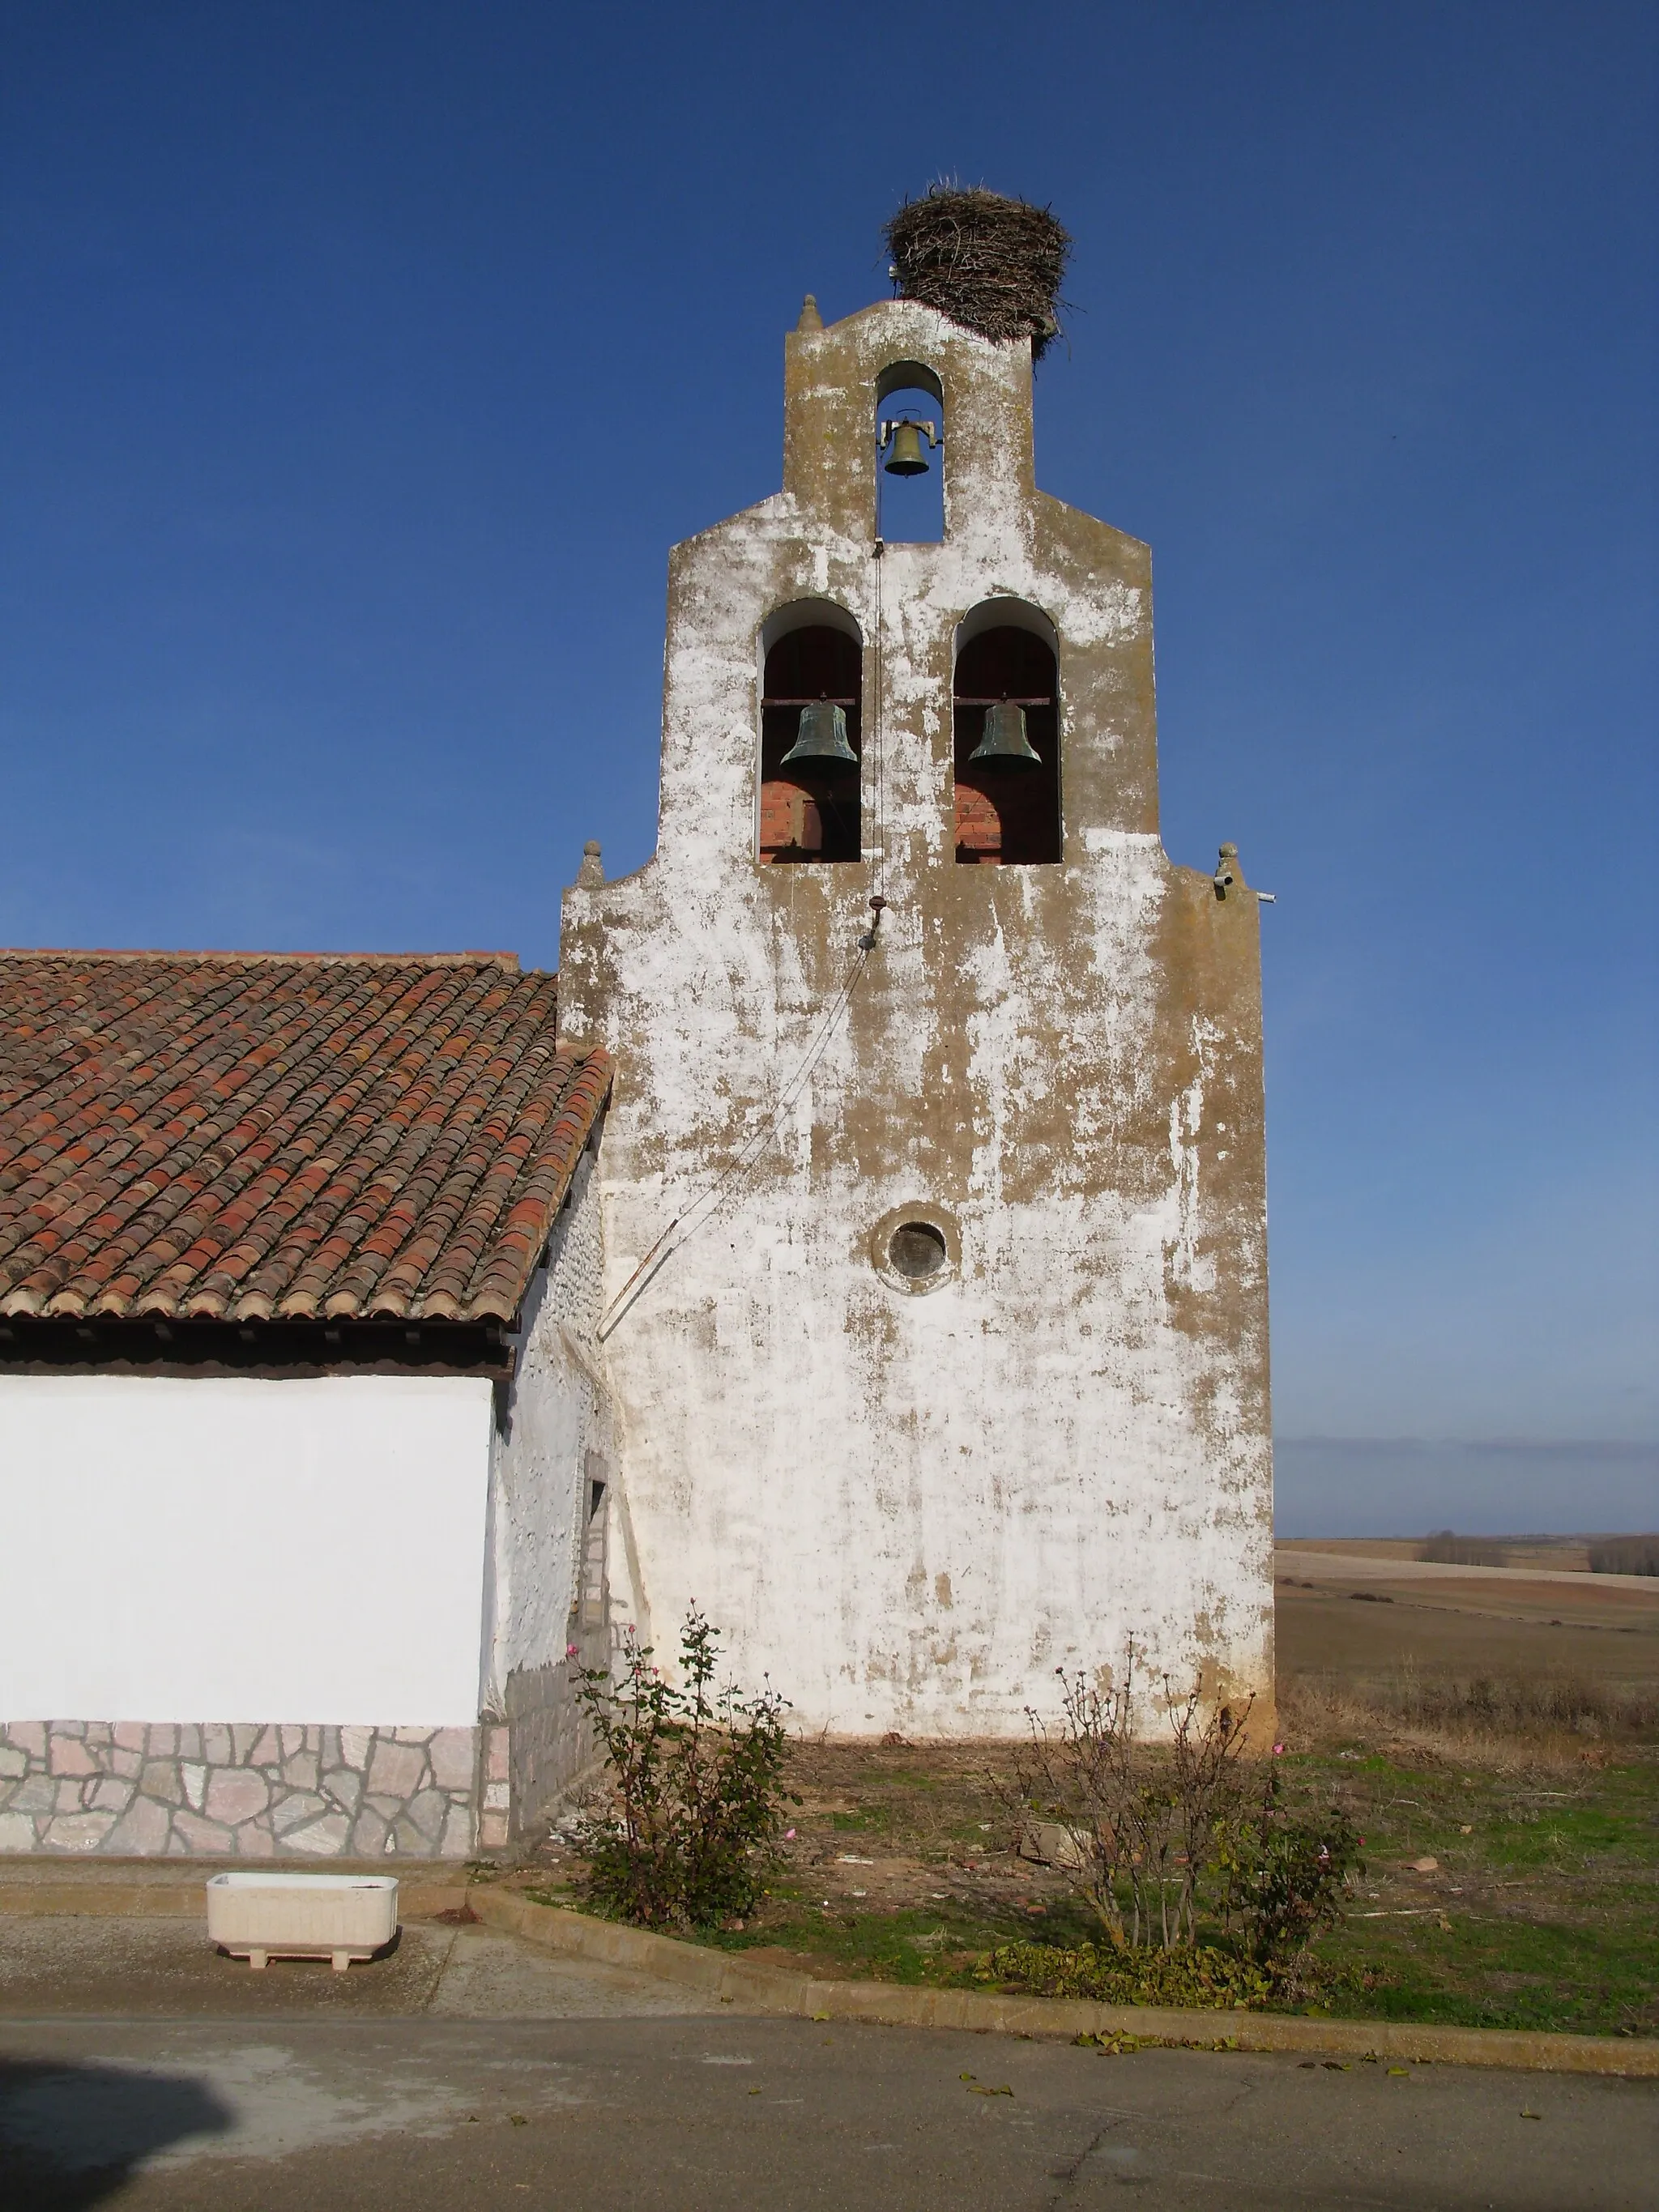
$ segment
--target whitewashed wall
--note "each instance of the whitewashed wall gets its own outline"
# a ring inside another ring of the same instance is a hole
[[[575,1694],[580,1668],[606,1664],[611,1652],[602,1553],[596,1560],[597,1603],[582,1607],[592,1480],[605,1480],[612,1512],[617,1492],[611,1406],[595,1337],[603,1277],[600,1215],[591,1150],[580,1161],[540,1269],[525,1301],[513,1384],[499,1395],[492,1468],[488,1583],[483,1611],[483,1711],[507,1720],[508,1782],[502,1796],[514,1835],[531,1832],[593,1759],[592,1744]],[[485,1822],[495,1810],[494,1795],[486,1795]]]
[[[485,1604],[484,1704],[501,1711],[509,1675],[563,1660],[586,1516],[587,1454],[606,1452],[608,1433],[593,1340],[602,1273],[599,1209],[591,1190],[593,1160],[585,1153],[554,1232],[547,1261],[526,1302],[517,1371],[495,1437],[491,1498],[490,1585]]]
[[[787,342],[785,490],[677,548],[671,569],[659,853],[634,875],[566,893],[560,983],[561,1030],[611,1048],[620,1073],[600,1158],[609,1311],[603,1337],[639,1573],[664,1646],[694,1599],[722,1631],[736,1671],[784,1689],[804,1726],[854,1733],[1021,1731],[1027,1705],[1053,1705],[1055,1668],[1121,1668],[1133,1642],[1146,1679],[1273,1702],[1272,1514],[1258,917],[1241,873],[1224,899],[1207,872],[1174,866],[1160,845],[1147,549],[1034,489],[1030,356],[976,338],[915,304],[891,302]],[[1057,636],[1062,709],[1063,864],[981,868],[954,864],[951,680],[960,624],[997,605]],[[755,856],[760,675],[768,624],[829,599],[864,637],[863,864],[765,867]],[[945,539],[873,550],[877,380],[894,362],[936,370],[945,394]],[[956,1245],[949,1279],[916,1297],[876,1263],[884,1220],[914,1206]],[[890,902],[856,988],[842,998],[875,891]]]
[[[371,1376],[296,1380],[0,1376],[0,1717],[16,1721],[63,1715],[156,1721],[272,1720],[471,1728],[477,1718],[479,1605],[483,1577],[492,1387],[481,1378]]]

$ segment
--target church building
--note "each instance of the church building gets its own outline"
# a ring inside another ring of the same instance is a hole
[[[1272,1489],[1258,902],[1230,845],[1213,873],[1173,865],[1160,845],[1148,549],[1035,487],[1030,342],[989,337],[921,299],[895,298],[825,327],[810,299],[786,345],[783,489],[676,548],[671,560],[658,849],[643,868],[610,882],[592,846],[565,898],[557,978],[492,953],[422,957],[9,952],[0,963],[0,1850],[332,1856],[465,1855],[527,1829],[584,1764],[571,1675],[634,1633],[666,1655],[692,1602],[715,1625],[734,1676],[785,1693],[799,1728],[852,1736],[1001,1736],[1057,1705],[1056,1670],[1116,1673],[1273,1705]]]

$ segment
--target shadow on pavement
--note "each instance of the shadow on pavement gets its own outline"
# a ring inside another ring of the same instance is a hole
[[[69,2063],[0,2058],[0,2199],[10,2212],[78,2212],[112,2197],[144,2159],[188,2137],[222,2134],[232,2125],[232,2113],[211,2090],[192,2077],[95,2063]]]

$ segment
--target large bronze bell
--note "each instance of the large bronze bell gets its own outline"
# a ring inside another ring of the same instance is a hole
[[[987,710],[981,739],[969,757],[969,765],[1002,767],[1041,765],[1041,758],[1030,744],[1027,733],[1025,712],[1023,707],[1004,700],[990,706]]]
[[[784,768],[857,766],[858,761],[848,743],[845,710],[839,705],[823,700],[802,707],[796,740],[780,764]]]

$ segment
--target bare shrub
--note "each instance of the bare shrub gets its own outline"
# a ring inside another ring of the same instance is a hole
[[[1168,1744],[1152,1747],[1138,1741],[1135,1712],[1135,1653],[1129,1648],[1121,1676],[1104,1690],[1081,1673],[1069,1677],[1060,1668],[1060,1713],[1053,1724],[1029,1708],[1030,1741],[1015,1766],[1016,1814],[1023,1822],[1036,1813],[1060,1829],[1067,1846],[1055,1855],[1060,1870],[1115,1944],[1172,1946],[1194,1941],[1198,1886],[1220,1826],[1241,1802],[1238,1764],[1251,1704],[1206,1711],[1195,1689],[1183,1698],[1164,1680],[1162,1698],[1170,1731]]]
[[[1183,1696],[1164,1677],[1160,1699],[1168,1740],[1146,1744],[1136,1737],[1135,1654],[1131,1645],[1121,1678],[1103,1689],[1084,1674],[1060,1671],[1061,1711],[1053,1724],[1028,1708],[1030,1738],[1018,1772],[1019,1814],[1045,1814],[1063,1847],[1047,1854],[1099,1919],[1108,1941],[1071,1953],[1025,1943],[994,1953],[988,1971],[1036,1988],[1053,1980],[1146,2002],[1256,2002],[1269,1990],[1299,1987],[1316,1936],[1341,1917],[1340,1898],[1361,1844],[1340,1805],[1309,1818],[1291,1814],[1281,1802],[1278,1757],[1247,1765],[1242,1753],[1253,1701],[1208,1710],[1196,1688]],[[1219,1920],[1236,1947],[1230,1951],[1197,1940],[1200,1911]],[[1208,1996],[1171,1997],[1173,1972],[1183,1990],[1202,1985]]]
[[[1492,1540],[1460,1536],[1449,1528],[1433,1532],[1418,1547],[1417,1558],[1420,1562],[1471,1566],[1500,1567],[1507,1564],[1503,1548]]]
[[[1587,1551],[1590,1572],[1659,1577],[1659,1534],[1605,1538],[1591,1543]]]

